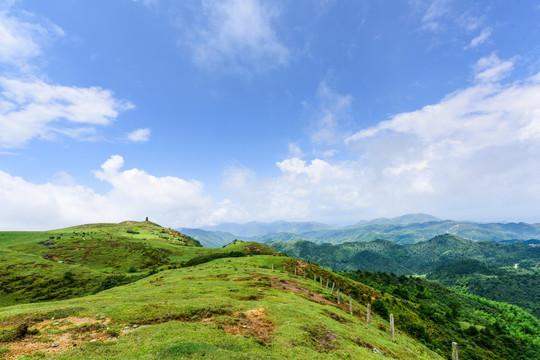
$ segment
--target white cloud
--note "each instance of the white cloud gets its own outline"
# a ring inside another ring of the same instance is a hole
[[[503,61],[494,54],[489,55],[491,56],[484,57],[479,60],[475,66],[475,80],[482,82],[495,82],[500,80],[504,78],[512,72],[514,64],[512,60]]]
[[[0,63],[13,65],[20,70],[28,70],[29,66],[29,60],[37,56],[42,55],[42,48],[51,38],[55,38],[64,35],[63,30],[58,26],[47,21],[43,21],[39,23],[32,22],[33,18],[31,14],[24,12],[20,12],[16,15],[13,14],[11,9],[13,2],[8,2],[0,6]]]
[[[32,61],[43,55],[43,48],[52,40],[65,34],[61,28],[45,19],[39,19],[31,13],[14,9],[12,0],[0,4],[0,64],[11,66],[10,75],[0,76],[0,147],[8,148],[21,147],[33,138],[50,139],[55,138],[58,134],[81,140],[100,139],[95,126],[106,126],[116,119],[120,112],[134,107],[131,103],[115,99],[111,91],[97,87],[83,87],[56,85],[44,80],[45,76],[39,74],[40,70]]]
[[[212,69],[219,68],[229,72],[262,71],[284,65],[289,61],[289,51],[278,39],[272,21],[279,16],[279,11],[269,3],[265,3],[258,0],[233,0],[221,1],[209,0],[203,2],[203,14],[202,21],[190,32],[192,37],[191,44],[195,63],[202,67]]]
[[[40,79],[25,80],[0,78],[0,143],[1,147],[20,147],[33,138],[52,138],[57,134],[61,134],[76,138],[85,138],[95,133],[95,125],[104,126],[109,124],[123,111],[134,107],[128,102],[120,101],[115,99],[110,91],[98,87],[82,88],[48,84]]]
[[[480,34],[471,40],[470,44],[466,47],[464,48],[474,48],[482,44],[488,40],[492,33],[492,28],[490,27],[486,27],[488,28],[484,28]]]
[[[121,170],[125,162],[121,156],[113,155],[101,166],[101,170],[95,172],[96,177],[110,185],[112,189],[105,194],[99,194],[90,188],[74,184],[74,180],[64,172],[57,173],[55,183],[33,184],[21,178],[0,171],[0,228],[4,230],[25,229],[48,229],[92,222],[117,222],[129,219],[141,220],[148,216],[153,220],[171,226],[178,224],[201,225],[201,219],[207,219],[213,206],[212,199],[205,194],[203,184],[197,181],[188,181],[175,177],[156,177],[138,169]]]
[[[329,87],[326,81],[322,81],[318,86],[316,97],[318,103],[316,108],[312,110],[312,122],[310,134],[312,142],[319,145],[331,145],[342,141],[345,125],[349,117],[350,107],[353,99],[351,95],[343,95],[338,93]]]
[[[127,134],[127,138],[129,141],[136,142],[146,142],[149,140],[151,131],[147,128],[142,128],[133,131]]]
[[[361,153],[363,166],[374,175],[378,182],[369,186],[377,191],[382,189],[394,197],[392,201],[385,195],[380,196],[380,206],[393,206],[409,212],[418,209],[435,209],[435,213],[479,219],[486,219],[504,216],[515,219],[531,219],[533,210],[540,199],[540,192],[536,180],[540,174],[540,168],[535,160],[540,153],[540,76],[536,75],[523,80],[504,84],[500,82],[512,69],[513,61],[503,61],[492,55],[480,60],[475,67],[477,84],[450,94],[437,103],[413,112],[398,114],[374,127],[361,130],[346,139],[346,143]],[[409,194],[415,193],[414,201],[407,206],[404,200],[410,199]]]

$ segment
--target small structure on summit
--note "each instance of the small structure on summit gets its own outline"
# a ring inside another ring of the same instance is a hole
[[[145,221],[148,222],[149,220],[147,216]]]

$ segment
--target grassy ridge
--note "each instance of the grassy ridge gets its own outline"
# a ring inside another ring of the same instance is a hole
[[[93,224],[42,232],[0,232],[0,306],[29,302],[64,299],[85,295],[134,281],[166,268],[173,268],[203,263],[219,257],[229,256],[231,252],[237,252],[237,256],[254,251],[258,253],[275,253],[275,251],[263,246],[251,246],[247,243],[241,243],[222,249],[203,249],[197,241],[174,230],[163,228],[151,222],[135,222],[129,221],[118,224]]]
[[[373,347],[394,359],[436,359],[440,357],[410,337],[399,333],[395,343],[391,341],[386,320],[374,315],[371,326],[366,325],[363,316],[366,307],[354,300],[355,315],[348,314],[346,305],[336,306],[336,294],[332,295],[311,278],[312,271],[319,270],[324,277],[327,273],[322,269],[288,258],[263,255],[237,258],[223,258],[192,267],[166,270],[136,282],[104,291],[88,297],[52,302],[19,305],[0,309],[0,329],[13,329],[24,323],[30,324],[30,330],[37,328],[52,314],[62,314],[70,319],[91,317],[96,314],[106,319],[108,330],[119,334],[118,339],[82,343],[74,348],[56,354],[42,350],[25,358],[36,359],[45,354],[48,359],[130,359],[199,358],[203,356],[210,359],[335,359],[348,358],[377,359],[381,357],[373,352]],[[36,342],[57,338],[50,332],[42,331],[42,334],[26,336]],[[306,277],[293,275],[292,266],[302,266],[308,273]],[[359,284],[357,289],[368,291],[370,297],[381,293]],[[335,274],[335,279],[349,285],[354,283]],[[13,344],[9,342],[0,345],[9,348]],[[126,325],[133,330],[124,332]]]

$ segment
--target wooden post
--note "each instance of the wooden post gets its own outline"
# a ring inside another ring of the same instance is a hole
[[[456,342],[452,342],[452,360],[459,360],[458,353],[458,344]]]
[[[353,314],[352,303],[352,296],[353,295],[349,294],[349,308],[351,316]]]
[[[326,285],[326,289],[325,289],[327,292],[329,284],[329,279],[327,279]]]
[[[368,303],[367,308],[366,322],[369,326],[370,322],[370,316],[371,308],[371,304],[369,304]]]
[[[320,280],[320,286],[323,286],[323,280],[321,275]]]
[[[334,288],[335,286],[335,282],[333,282],[332,285],[331,291],[331,295],[333,295]]]
[[[337,289],[337,304],[340,304],[340,291],[341,290]]]
[[[314,281],[316,281],[316,274],[314,274]]]
[[[272,262],[272,271],[274,271],[274,264]]]
[[[297,274],[297,269],[295,266],[294,273],[296,277]]]
[[[394,315],[392,314],[390,314],[390,321],[391,337],[393,342],[395,342],[395,336],[394,319]]]

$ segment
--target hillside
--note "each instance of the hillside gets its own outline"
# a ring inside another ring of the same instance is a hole
[[[164,239],[158,235],[167,230],[147,223],[123,223],[83,227],[96,238],[84,237],[62,242],[62,261],[39,252],[40,246],[55,246],[39,244],[44,234],[1,233],[0,242],[4,251],[18,254],[20,262],[12,256],[10,269],[24,275],[39,263],[57,271],[41,271],[41,290],[46,294],[57,288],[72,288],[71,299],[35,301],[31,298],[19,298],[14,305],[0,307],[0,357],[14,359],[24,355],[24,359],[188,359],[205,357],[212,359],[340,359],[344,358],[377,359],[383,355],[396,359],[449,359],[452,341],[459,342],[462,358],[499,359],[534,359],[540,349],[534,339],[540,338],[540,325],[537,320],[515,307],[482,301],[454,293],[445,293],[455,302],[439,301],[440,294],[415,283],[407,288],[410,293],[430,299],[434,312],[420,309],[410,300],[347,278],[316,265],[280,255],[265,245],[253,242],[235,241],[220,249],[206,249],[196,246],[176,245],[174,238]],[[63,276],[64,285],[52,281],[61,272],[57,265],[72,272],[78,269],[111,275],[111,269],[128,269],[125,276],[140,276],[127,284],[111,283],[109,289],[97,288],[90,296],[78,290],[78,274]],[[152,249],[166,249],[158,263],[144,271],[128,272],[135,262],[129,255],[139,256],[138,251],[127,251],[119,257],[108,256],[107,250],[114,252],[139,241],[147,245],[147,253],[153,254]],[[396,314],[396,342],[390,339],[388,312]],[[79,258],[74,255],[86,242],[91,241],[92,249]],[[97,229],[110,227],[109,238],[98,239]],[[370,325],[366,324],[366,305],[373,304]],[[137,232],[136,227],[147,228],[149,233]],[[111,236],[123,244],[110,243]],[[34,251],[24,256],[23,248]],[[69,228],[76,233],[84,228]],[[149,240],[150,232],[158,237]],[[337,288],[342,299],[338,304]],[[349,301],[354,313],[349,314]]]
[[[401,275],[428,274],[428,278],[441,281],[444,285],[458,286],[465,291],[494,300],[503,301],[520,306],[535,315],[540,317],[538,301],[540,294],[540,248],[521,243],[509,244],[501,244],[493,242],[474,242],[451,235],[439,235],[423,243],[399,245],[386,240],[377,240],[370,242],[354,242],[335,245],[329,244],[318,245],[310,241],[280,242],[268,243],[276,250],[307,261],[314,261],[337,271],[346,271],[364,270],[391,273]],[[469,260],[488,265],[497,271],[490,273],[478,273],[477,269],[466,266]],[[519,270],[514,269],[514,264],[518,264]]]
[[[129,221],[118,224],[92,224],[42,232],[0,232],[0,306],[10,305],[32,301],[56,300],[70,298],[89,294],[115,286],[135,281],[164,268],[175,268],[203,262],[216,257],[227,256],[231,252],[243,252],[241,248],[229,249],[212,249],[202,248],[199,242],[175,230],[167,229],[151,222],[140,222]],[[275,252],[268,248],[267,253]]]
[[[497,301],[510,303],[519,306],[540,319],[540,267],[536,266],[508,267],[498,268],[480,261],[467,259],[448,263],[439,267],[426,275],[428,279],[437,281],[443,285],[456,288],[460,291],[478,295]]]

